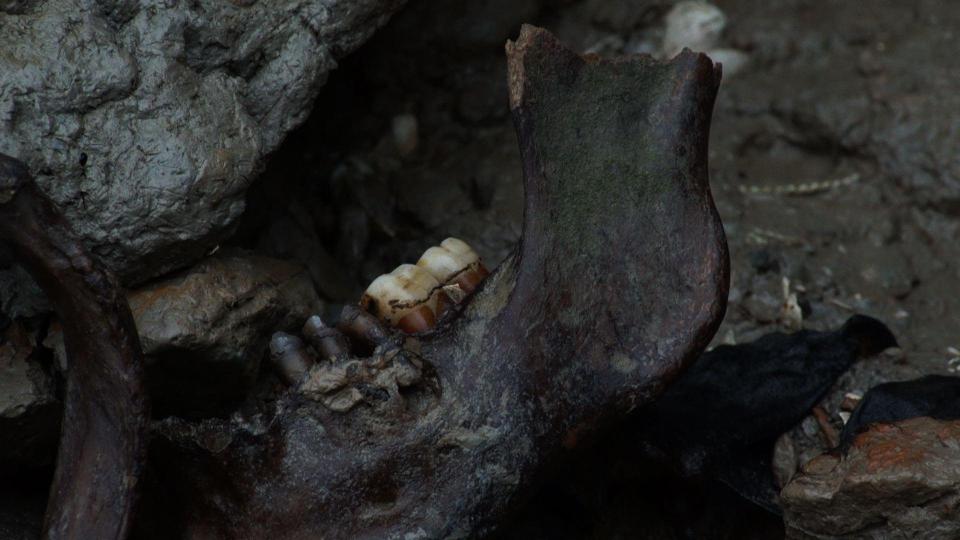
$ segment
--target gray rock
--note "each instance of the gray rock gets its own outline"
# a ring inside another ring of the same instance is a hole
[[[241,399],[256,376],[271,334],[276,330],[296,330],[310,315],[320,312],[323,308],[307,271],[299,266],[275,259],[244,255],[227,255],[206,259],[183,274],[154,283],[129,293],[128,298],[146,355],[148,383],[156,414],[203,415],[224,413]],[[58,359],[65,361],[59,324],[54,324],[45,343],[56,351]]]
[[[789,538],[802,539],[836,538],[863,539],[898,539],[903,538],[954,539],[960,536],[960,421],[939,421],[928,418],[916,418],[893,424],[878,424],[859,436],[846,456],[842,458],[828,454],[821,455],[805,465],[801,473],[783,489],[781,499]]]
[[[51,464],[55,455],[61,414],[60,402],[55,397],[52,377],[42,369],[34,357],[35,351],[35,336],[26,331],[19,323],[13,323],[5,331],[0,342],[0,442],[0,474],[23,472],[23,467],[32,467]]]
[[[777,440],[773,449],[772,466],[774,477],[779,487],[785,486],[792,478],[796,472],[798,461],[797,451],[793,440],[789,432],[780,436]]]
[[[719,42],[724,29],[727,23],[726,17],[721,9],[707,2],[697,0],[693,1],[683,1],[676,4],[665,17],[665,24],[666,28],[662,48],[663,57],[671,58],[677,54],[686,47],[698,52],[705,52],[714,48]]]
[[[403,4],[403,0],[322,0],[160,2],[53,0],[42,2],[0,2],[0,151],[27,161],[45,190],[60,204],[88,247],[128,283],[137,283],[194,262],[222,239],[244,208],[244,192],[259,172],[266,156],[309,114],[315,96],[339,58],[358,47]]]
[[[5,269],[0,265],[0,320],[7,318],[14,319],[51,311],[48,300],[39,287],[21,266],[15,265]]]

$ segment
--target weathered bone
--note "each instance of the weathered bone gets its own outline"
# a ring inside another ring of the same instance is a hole
[[[343,374],[320,381],[352,393],[348,407],[338,398],[313,401],[293,389],[252,421],[163,421],[151,449],[151,486],[141,507],[138,538],[428,538],[485,534],[520,499],[544,465],[651,398],[706,345],[723,316],[728,282],[728,262],[723,230],[709,194],[706,163],[709,122],[721,73],[706,56],[685,52],[666,64],[641,56],[609,61],[575,55],[545,31],[525,25],[517,42],[508,44],[510,101],[523,157],[526,198],[523,238],[515,255],[499,267],[437,332],[401,343],[369,325],[354,336],[377,344],[372,360],[338,360]],[[126,531],[145,415],[138,375],[139,354],[129,312],[109,278],[83,257],[50,205],[31,190],[12,211],[4,198],[3,235],[25,249],[24,260],[58,307],[67,335],[71,372],[61,457],[47,524],[50,531],[91,531],[63,536],[118,539]],[[17,211],[31,215],[27,232],[19,230]]]
[[[685,52],[666,64],[638,56],[609,61],[575,55],[544,30],[525,25],[517,42],[508,44],[510,101],[523,157],[526,197],[523,237],[516,254],[497,269],[457,315],[418,341],[424,370],[433,367],[440,393],[405,391],[389,377],[379,377],[380,387],[356,387],[340,413],[290,392],[265,428],[225,422],[197,425],[169,419],[160,427],[164,435],[151,453],[151,463],[160,471],[157,489],[177,494],[168,500],[155,499],[144,531],[165,523],[171,528],[159,534],[208,538],[434,538],[485,534],[516,503],[544,464],[650,399],[706,345],[723,316],[728,284],[728,259],[723,231],[706,183],[708,128],[721,73],[706,56]],[[320,374],[323,381],[348,381],[343,365]],[[363,381],[373,381],[379,369],[363,363]]]
[[[22,163],[0,153],[0,240],[14,249],[19,261],[42,287],[62,322],[69,363],[64,410],[57,464],[44,522],[44,539],[126,539],[131,523],[137,485],[146,455],[147,404],[142,379],[142,356],[139,339],[126,298],[113,276],[89,257],[56,207],[36,186]]]

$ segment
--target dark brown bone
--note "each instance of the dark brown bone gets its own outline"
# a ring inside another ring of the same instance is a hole
[[[139,339],[126,299],[113,276],[89,257],[55,206],[36,186],[20,162],[0,154],[0,240],[12,247],[18,259],[43,289],[63,323],[65,343],[69,361],[63,422],[56,469],[44,522],[44,537],[52,539],[125,539],[130,527],[136,491],[146,452],[147,405],[142,382],[142,356]]]
[[[144,523],[146,530],[167,519],[169,536],[214,538],[434,538],[484,535],[518,502],[544,464],[652,398],[708,343],[724,313],[728,282],[728,259],[723,232],[707,184],[707,143],[711,112],[721,73],[706,56],[687,51],[665,64],[640,55],[609,61],[575,55],[544,30],[525,25],[516,43],[508,43],[510,102],[523,158],[526,196],[523,237],[516,254],[489,276],[457,315],[432,334],[420,337],[421,359],[435,368],[441,392],[407,400],[407,409],[377,410],[374,399],[340,414],[290,394],[265,432],[207,423],[204,428],[231,442],[203,450],[194,425],[170,420],[151,456],[165,481],[157,490],[178,493],[175,501]],[[390,389],[381,403],[398,403]]]

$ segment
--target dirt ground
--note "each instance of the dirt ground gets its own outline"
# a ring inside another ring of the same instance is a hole
[[[715,111],[710,154],[711,186],[727,232],[733,277],[727,315],[714,343],[746,342],[776,330],[834,329],[855,312],[871,315],[889,324],[903,348],[857,364],[840,382],[823,405],[839,428],[838,405],[845,392],[864,392],[877,382],[912,378],[924,373],[950,373],[960,367],[960,242],[960,54],[960,3],[933,0],[905,2],[882,0],[718,0],[728,19],[722,45],[748,53],[749,63],[724,79]],[[671,3],[635,0],[566,2],[492,0],[484,2],[414,1],[330,78],[310,119],[273,158],[266,174],[250,195],[250,206],[235,243],[307,263],[321,292],[332,306],[355,299],[371,279],[403,262],[414,262],[423,250],[449,235],[471,242],[492,266],[507,255],[519,237],[523,197],[518,152],[506,101],[504,43],[524,21],[547,27],[576,49],[606,55],[657,50],[663,33],[662,20]],[[812,417],[791,433],[803,463],[826,446]],[[417,140],[403,132],[402,114],[416,118]]]

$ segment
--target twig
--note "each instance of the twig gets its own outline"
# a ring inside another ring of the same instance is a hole
[[[820,428],[821,434],[824,441],[830,448],[834,448],[838,446],[839,442],[839,436],[836,430],[831,423],[827,412],[820,406],[815,406],[812,411]]]

